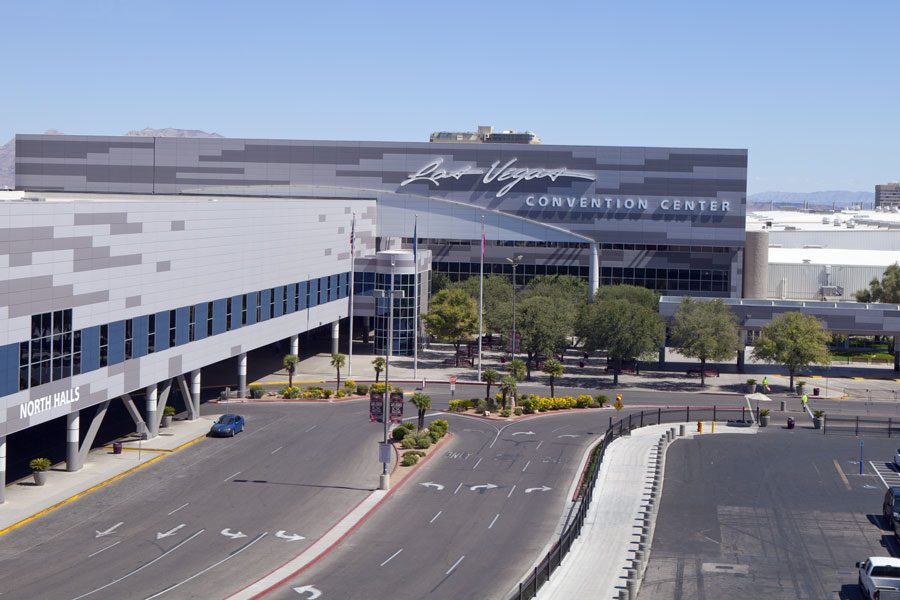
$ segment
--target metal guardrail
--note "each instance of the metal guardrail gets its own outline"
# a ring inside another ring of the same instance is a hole
[[[737,417],[740,411],[740,421],[747,423],[750,413],[747,408],[719,408],[715,406],[702,408],[692,407],[670,409],[643,410],[610,424],[600,443],[601,447],[595,456],[585,467],[590,476],[582,501],[569,526],[564,529],[559,539],[544,557],[518,585],[518,589],[509,600],[529,600],[535,597],[541,586],[550,579],[553,573],[560,565],[564,556],[570,551],[575,540],[580,536],[585,519],[591,503],[598,474],[609,443],[637,428],[665,423],[680,423],[688,421],[709,421],[730,420],[729,417]]]
[[[848,416],[836,416],[826,415],[823,419],[822,428],[823,434],[846,435],[855,436],[864,435],[889,437],[900,435],[900,419],[894,420],[890,417]]]

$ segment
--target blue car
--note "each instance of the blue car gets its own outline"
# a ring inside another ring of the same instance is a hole
[[[224,414],[218,418],[216,422],[212,426],[210,432],[211,436],[233,436],[244,430],[245,421],[242,416],[234,414]]]

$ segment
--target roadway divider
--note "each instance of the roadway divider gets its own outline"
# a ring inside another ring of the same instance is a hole
[[[603,436],[599,448],[585,467],[586,476],[584,480],[582,501],[574,517],[548,552],[519,583],[516,591],[510,596],[508,600],[529,600],[535,597],[540,587],[550,579],[554,571],[560,567],[563,559],[572,548],[573,543],[581,534],[595,490],[597,479],[607,448],[617,438],[630,435],[632,430],[642,427],[667,423],[701,422],[706,421],[738,421],[742,424],[751,425],[747,408],[722,408],[714,406],[704,407],[659,408],[654,410],[641,410],[611,424]]]

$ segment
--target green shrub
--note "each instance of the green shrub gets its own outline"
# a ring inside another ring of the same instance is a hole
[[[385,384],[383,383],[373,383],[369,388],[369,392],[385,392]]]
[[[601,408],[602,406],[600,403],[595,400],[592,400],[592,401],[588,403],[587,408]]]
[[[501,414],[502,417],[507,418],[511,416],[511,412],[509,408],[505,408],[507,409],[503,409],[500,414]]]
[[[252,399],[260,399],[265,395],[266,391],[264,387],[260,385],[250,385],[249,389]]]
[[[432,445],[432,441],[430,437],[426,434],[425,436],[420,437],[416,439],[416,448],[423,449],[428,449]]]
[[[748,378],[745,382],[749,385],[755,385],[757,382],[757,380],[753,378]]]
[[[406,421],[401,424],[400,427],[402,427],[410,431],[414,430],[416,428],[416,424],[410,421]]]
[[[412,454],[404,454],[401,460],[401,466],[412,466],[416,464],[419,460],[419,456]]]
[[[429,430],[428,432],[428,436],[431,441],[431,443],[437,443],[443,434],[438,430]]]
[[[175,415],[175,411],[174,407],[168,405],[164,407],[163,412],[163,416],[173,416]]]
[[[51,468],[51,460],[47,458],[35,458],[30,461],[29,465],[32,470],[37,471],[45,471]]]
[[[822,410],[814,410],[812,415],[816,418],[820,418],[824,417],[826,411]]]
[[[301,397],[302,393],[300,389],[296,386],[284,387],[279,393],[282,397],[288,399],[296,399]]]
[[[332,394],[332,390],[330,389],[324,388],[326,389],[321,389],[320,394],[321,392],[321,397],[325,399],[329,399],[330,398]]]
[[[343,386],[347,394],[351,394],[356,389],[357,385],[355,381],[349,379],[345,380]]]
[[[407,449],[411,449],[415,447],[416,443],[416,438],[413,436],[406,436],[401,440],[401,444],[402,448]]]
[[[340,389],[335,392],[335,397],[338,398],[342,398],[346,396],[347,394],[345,390],[344,389]]]
[[[367,395],[369,392],[369,386],[365,384],[358,384],[356,387],[356,393],[359,395]]]
[[[478,413],[483,414],[484,412],[489,410],[489,405],[487,401],[483,399],[480,399],[476,405],[476,409]]]
[[[535,413],[538,408],[540,404],[539,400],[533,396],[529,396],[520,399],[520,404],[523,411],[527,414],[531,414]]]
[[[605,404],[609,402],[609,398],[605,395],[604,394],[600,394],[595,397],[596,401],[600,406],[601,407]]]
[[[574,405],[578,408],[587,408],[592,401],[594,400],[591,396],[582,394],[577,397]]]
[[[429,426],[429,430],[440,430],[442,436],[448,432],[449,426],[448,422],[443,419],[435,419]]]
[[[513,413],[517,416],[522,416],[523,414],[523,409],[520,407],[516,407],[515,409],[515,413]]]
[[[398,427],[392,430],[392,439],[396,441],[401,441],[409,434],[409,430],[404,427]]]
[[[770,414],[770,409],[761,409],[759,414],[761,415],[759,416],[769,416]]]

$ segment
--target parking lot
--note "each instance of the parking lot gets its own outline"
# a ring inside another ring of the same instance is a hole
[[[855,562],[871,555],[900,555],[900,547],[889,530],[882,529],[881,504],[886,483],[900,485],[900,476],[891,463],[900,440],[881,437],[824,436],[810,429],[770,427],[753,436],[711,436],[679,441],[669,448],[662,498],[649,563],[638,599],[647,600],[733,597],[787,599],[857,598]],[[862,440],[862,471],[860,476],[860,440]]]

